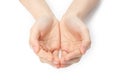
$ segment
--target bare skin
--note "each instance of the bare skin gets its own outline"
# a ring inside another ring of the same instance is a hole
[[[73,2],[69,8],[63,16],[61,21],[59,22],[55,17],[51,10],[49,8],[45,1],[46,0],[20,0],[22,4],[26,7],[31,14],[32,14],[36,21],[32,27],[31,26],[30,35],[30,45],[34,51],[38,56],[43,63],[47,63],[58,68],[61,68],[66,67],[78,62],[83,54],[85,54],[85,53],[90,46],[91,41],[90,38],[89,31],[85,24],[83,20],[87,15],[91,9],[92,10],[94,8],[98,1],[99,0],[73,0]],[[62,55],[60,59],[59,60],[58,54],[59,56],[59,52],[60,48],[62,51]]]
[[[46,63],[47,63],[58,68],[59,68],[59,63],[58,52],[60,48],[60,34],[59,23],[58,21],[53,14],[49,8],[44,0],[20,0],[22,4],[26,7],[31,14],[32,14],[36,21],[32,27],[31,26],[30,35],[30,45],[34,51],[38,56],[39,57],[41,62]]]
[[[79,62],[80,59],[83,54],[85,54],[85,53],[89,48],[91,43],[90,34],[89,36],[89,31],[83,20],[84,20],[87,15],[95,6],[98,2],[100,0],[74,0],[73,2],[66,12],[63,16],[62,21],[61,19],[60,25],[61,41],[62,56],[61,61],[61,67],[66,67],[78,62]]]
[[[91,42],[90,41],[89,31],[88,30],[86,26],[82,20],[77,17],[73,16],[75,17],[70,17],[64,20],[63,19],[60,25],[61,35],[61,42],[62,56],[61,63],[61,67],[65,67],[77,62],[79,62],[79,61],[81,57],[86,51],[89,47]]]
[[[30,44],[35,52],[39,57],[41,61],[41,62],[46,63],[47,63],[54,66],[59,67],[58,63],[59,65],[59,61],[58,54],[60,47],[60,41],[59,28],[59,24],[57,20],[56,19],[52,20],[50,19],[52,18],[44,17],[42,18],[41,18],[35,23],[31,29],[30,40]],[[37,51],[36,49],[37,47]]]

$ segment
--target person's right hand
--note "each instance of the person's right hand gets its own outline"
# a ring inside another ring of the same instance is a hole
[[[59,23],[56,18],[44,16],[43,16],[39,18],[32,27],[30,33],[30,45],[34,51],[39,57],[41,62],[46,63],[47,63],[56,67],[59,67],[59,59],[58,54],[60,46],[60,36],[59,27]]]

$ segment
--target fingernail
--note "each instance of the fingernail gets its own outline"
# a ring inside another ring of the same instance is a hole
[[[81,53],[84,54],[85,54],[86,50],[86,47],[82,46]]]
[[[35,46],[32,47],[35,53],[39,52],[38,51],[38,48]]]

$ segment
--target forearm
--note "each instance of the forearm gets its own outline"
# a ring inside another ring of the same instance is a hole
[[[46,2],[44,1],[46,0],[20,0],[20,1],[27,9],[32,15],[36,20],[40,18],[42,16],[48,16],[52,15],[53,17],[53,15]]]
[[[74,0],[70,7],[69,8],[67,12],[68,14],[69,12],[68,16],[69,15],[73,14],[76,15],[81,18],[84,19],[91,10],[95,7],[99,0]]]

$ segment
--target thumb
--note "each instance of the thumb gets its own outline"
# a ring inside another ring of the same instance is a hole
[[[37,25],[34,24],[30,31],[30,36],[29,41],[30,45],[35,53],[39,53],[38,52],[40,48],[39,45],[39,41],[40,33],[38,28],[37,30]]]
[[[89,47],[91,43],[91,41],[89,31],[85,24],[82,22],[78,25],[80,26],[78,30],[80,31],[78,31],[82,39],[82,43],[80,47],[81,53],[84,54]]]
[[[31,46],[34,52],[37,53],[39,52],[39,44],[38,46],[37,42],[34,41]]]
[[[84,53],[88,50],[86,49],[89,49],[91,42],[89,41],[82,41],[82,43],[80,47],[80,50],[82,54],[86,54]]]
[[[88,28],[85,26],[81,26],[85,28],[81,29],[80,34],[82,39],[82,43],[80,47],[80,50],[82,54],[86,54],[85,53],[90,46],[91,45],[91,41]]]

